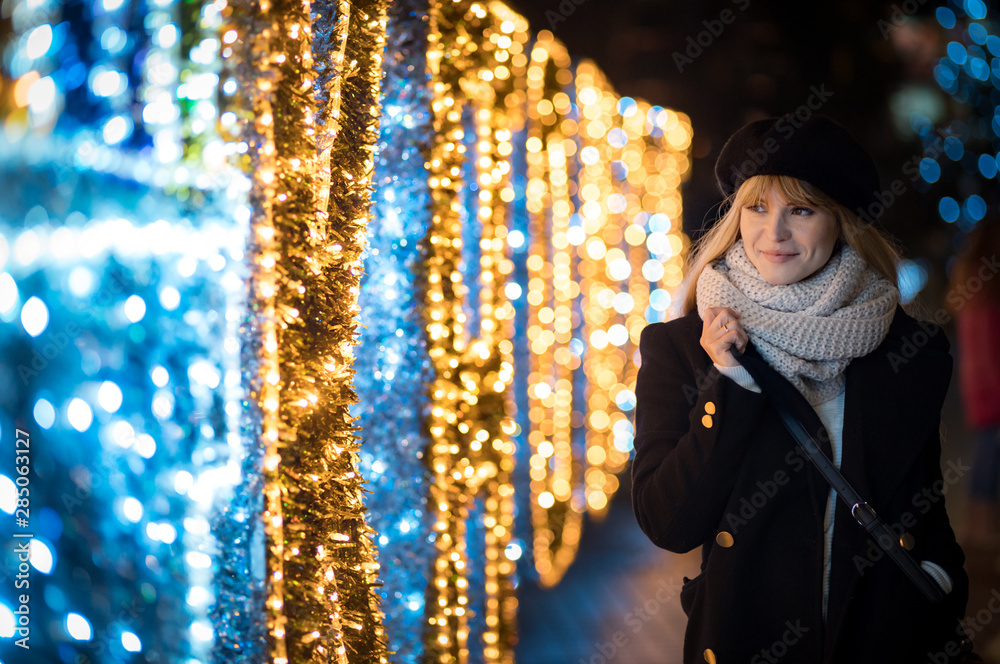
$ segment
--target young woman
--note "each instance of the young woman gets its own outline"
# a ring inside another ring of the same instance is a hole
[[[692,252],[681,318],[648,326],[641,334],[632,494],[634,510],[641,528],[656,545],[679,554],[702,546],[702,574],[685,581],[680,599],[688,618],[683,662],[915,663],[960,661],[972,646],[957,621],[964,616],[969,590],[963,555],[949,524],[943,496],[967,469],[956,459],[947,459],[942,475],[939,418],[952,370],[949,341],[938,325],[915,320],[900,307],[896,268],[899,255],[890,242],[867,222],[880,184],[873,160],[840,125],[819,116],[802,123],[789,116],[751,123],[729,138],[715,169],[730,206]],[[865,531],[788,434],[771,400],[736,357],[751,358],[791,386],[789,404],[844,476],[899,538],[899,543],[941,589],[944,599],[932,604]]]

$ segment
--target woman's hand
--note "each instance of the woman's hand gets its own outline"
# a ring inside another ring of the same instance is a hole
[[[723,366],[735,366],[739,364],[728,350],[735,345],[742,353],[748,342],[748,336],[738,320],[742,315],[727,307],[708,307],[705,311],[702,334],[700,343],[714,363]]]

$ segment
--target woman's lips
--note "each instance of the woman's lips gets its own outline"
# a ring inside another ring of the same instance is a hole
[[[779,254],[764,252],[760,252],[764,257],[771,262],[776,263],[783,263],[788,261],[798,255],[796,254]]]

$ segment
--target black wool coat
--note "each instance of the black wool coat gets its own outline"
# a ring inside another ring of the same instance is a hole
[[[949,340],[938,325],[917,321],[898,307],[886,337],[877,349],[847,366],[841,473],[899,536],[915,560],[935,562],[949,574],[954,587],[938,605],[927,600],[850,515],[848,507],[838,498],[835,514],[827,618],[822,613],[825,509],[830,486],[797,447],[766,395],[746,390],[720,373],[699,343],[703,323],[696,310],[676,320],[648,325],[641,334],[632,476],[633,509],[640,527],[656,546],[681,554],[702,546],[701,575],[684,581],[680,602],[688,617],[683,662],[850,664],[947,662],[965,646],[958,620],[964,616],[969,591],[963,556],[945,511],[945,494],[969,468],[958,458],[941,459],[940,414],[953,369]],[[829,440],[819,416],[793,387],[795,412],[831,457]],[[783,381],[749,343],[745,352]]]

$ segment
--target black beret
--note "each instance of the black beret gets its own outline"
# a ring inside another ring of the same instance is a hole
[[[810,183],[866,221],[871,222],[871,215],[878,216],[881,206],[871,206],[877,199],[880,189],[879,175],[872,157],[842,126],[824,116],[814,115],[804,121],[791,114],[776,118],[770,118],[749,123],[731,136],[723,147],[715,166],[715,173],[720,188],[726,197],[735,192],[744,181],[755,175],[773,174],[791,176]]]

